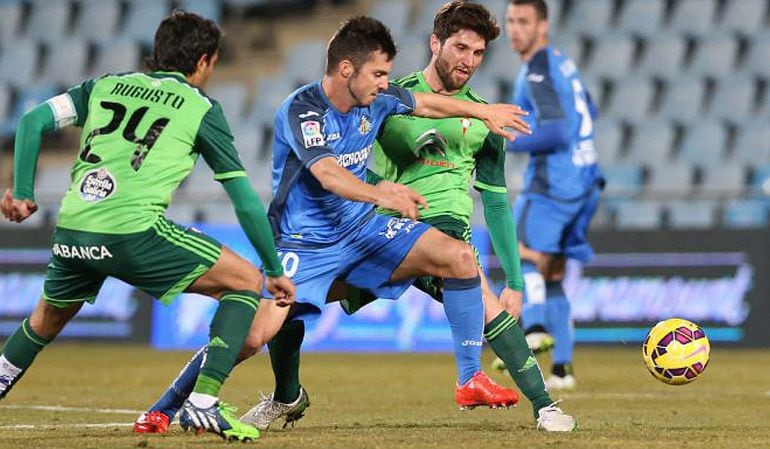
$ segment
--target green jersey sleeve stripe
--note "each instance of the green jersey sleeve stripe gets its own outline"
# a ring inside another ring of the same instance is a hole
[[[219,257],[221,251],[218,247],[203,239],[198,238],[190,234],[185,233],[171,225],[164,220],[159,220],[160,227],[171,235],[177,237],[181,241],[197,247]]]
[[[214,179],[218,181],[235,178],[240,177],[245,177],[247,176],[246,171],[242,170],[237,170],[239,171],[231,171],[222,173],[218,173],[214,175]]]
[[[153,227],[157,234],[176,246],[185,249],[198,255],[213,264],[219,259],[219,252],[212,252],[210,248],[207,248],[196,245],[194,241],[186,241],[177,235],[173,235],[162,229],[160,225],[156,222]]]
[[[475,188],[480,189],[496,193],[500,193],[507,194],[507,188],[503,186],[495,186],[487,184],[477,180],[475,183]]]

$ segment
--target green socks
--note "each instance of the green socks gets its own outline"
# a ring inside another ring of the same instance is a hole
[[[300,392],[299,372],[300,362],[300,350],[305,332],[304,321],[287,321],[276,335],[268,344],[271,363],[276,383],[273,399],[282,403],[291,403],[296,400]]]
[[[230,373],[241,350],[249,331],[258,306],[260,296],[255,292],[249,291],[226,292],[221,298],[210,328],[210,338],[206,357],[192,392],[218,396],[223,383]]]
[[[539,409],[548,406],[553,402],[545,387],[542,373],[532,352],[528,347],[524,335],[515,318],[503,311],[489,323],[485,326],[484,335],[495,354],[503,360],[511,376],[524,395],[532,402],[535,416],[537,419]]]
[[[6,343],[2,353],[5,358],[16,367],[23,370],[27,369],[32,364],[37,354],[51,341],[39,336],[33,331],[29,323],[29,318],[23,320],[22,324],[9,338]]]

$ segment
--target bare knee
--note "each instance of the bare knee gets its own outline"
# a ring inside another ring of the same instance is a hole
[[[446,277],[461,279],[467,279],[472,278],[478,275],[478,268],[476,262],[475,254],[471,246],[465,243],[456,245],[456,250],[454,247],[451,252],[451,257],[449,270],[450,272]]]

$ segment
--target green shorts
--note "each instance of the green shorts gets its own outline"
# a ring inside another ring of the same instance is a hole
[[[49,303],[58,307],[64,307],[72,303],[85,302],[93,303],[106,277],[111,276],[130,284],[167,304],[216,263],[221,254],[221,243],[191,228],[184,228],[160,216],[153,226],[143,232],[121,235],[84,232],[57,227],[54,232],[52,253],[44,285],[43,298]]]

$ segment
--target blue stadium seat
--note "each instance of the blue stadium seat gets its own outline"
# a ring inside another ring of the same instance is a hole
[[[736,75],[721,78],[714,93],[710,97],[710,106],[706,116],[713,118],[742,122],[754,115],[754,108],[758,90],[756,81],[753,77]]]
[[[664,97],[656,114],[659,117],[682,122],[691,122],[697,119],[701,112],[701,104],[704,97],[705,84],[702,80],[695,78],[678,78],[668,82],[664,91]]]
[[[684,138],[681,145],[678,159],[692,164],[696,164],[702,167],[721,164],[724,160],[726,146],[728,137],[728,133],[726,128],[722,122],[714,120],[700,120],[695,123],[687,127]]]
[[[753,167],[750,184],[751,189],[756,193],[769,197],[770,197],[770,164],[766,164]]]
[[[632,130],[628,148],[627,160],[632,161],[649,164],[660,163],[665,163],[670,159],[671,153],[676,135],[674,128],[669,121],[662,120],[645,120],[637,124]]]
[[[601,38],[596,40],[589,64],[584,68],[584,72],[593,76],[605,78],[621,78],[628,74],[633,64],[633,59],[635,51],[635,44],[633,39],[629,35],[618,33],[608,34],[601,35]]]
[[[743,163],[735,161],[729,161],[722,164],[709,166],[703,169],[703,173],[702,180],[699,186],[700,192],[711,195],[728,196],[735,196],[740,194],[746,189],[746,168]]]
[[[681,75],[682,67],[687,51],[687,42],[680,34],[668,33],[655,34],[644,41],[643,51],[641,55],[637,66],[636,73],[640,75],[649,76],[654,76],[667,79]]]
[[[243,119],[247,104],[248,94],[247,88],[243,84],[236,82],[229,82],[210,85],[207,89],[207,94],[212,98],[219,102],[231,127],[231,128],[239,125]]]
[[[416,20],[412,29],[415,33],[426,36],[429,36],[433,28],[434,14],[447,2],[444,0],[424,0],[422,1],[416,2],[419,6],[416,15]]]
[[[505,23],[506,10],[508,4],[508,0],[475,0],[479,3],[485,6],[495,17],[497,21],[501,25]],[[547,4],[549,7],[549,17],[551,4]]]
[[[663,14],[665,10],[665,2],[662,0],[628,0],[620,13],[618,27],[621,30],[625,32],[643,36],[651,36],[659,32],[662,27]]]
[[[662,227],[662,206],[658,201],[650,200],[619,200],[607,205],[615,211],[615,223],[617,228],[626,230],[635,229],[658,229]]]
[[[422,70],[426,65],[429,60],[428,43],[428,37],[422,34],[414,34],[404,37],[400,43],[399,47],[406,50],[399,53],[395,59],[391,73],[393,78],[400,77],[415,71]]]
[[[729,228],[751,228],[766,227],[768,224],[768,213],[770,209],[767,202],[759,199],[732,199],[727,202],[725,206],[723,220],[724,225]]]
[[[717,78],[726,76],[734,73],[735,69],[738,52],[738,42],[732,35],[726,34],[710,34],[709,36],[699,39],[692,62],[688,68],[689,73],[699,76],[708,76]]]
[[[15,87],[22,87],[32,84],[36,78],[40,56],[39,46],[36,42],[30,39],[19,39],[11,41],[5,42],[0,51],[0,82],[5,82],[9,83]]]
[[[9,114],[10,110],[10,105],[13,92],[9,86],[5,84],[0,84],[0,128],[1,130]]]
[[[235,141],[235,145],[240,155],[242,161],[247,171],[251,170],[257,164],[264,145],[263,139],[264,133],[256,127],[250,124],[242,124],[231,126]]]
[[[644,170],[641,165],[632,163],[608,164],[602,163],[602,172],[606,180],[605,192],[609,195],[613,196],[634,195],[641,193],[644,180]]]
[[[615,2],[612,0],[583,0],[579,2],[573,2],[572,8],[567,17],[564,26],[564,32],[587,36],[597,36],[606,32],[610,27],[614,11],[614,6]]]
[[[162,20],[170,11],[170,4],[164,0],[132,0],[128,5],[128,9],[124,21],[124,25],[120,36],[125,38],[134,39],[144,46],[151,47],[153,43],[155,31]]]
[[[411,3],[407,0],[392,0],[387,2],[375,2],[369,10],[369,15],[378,19],[384,23],[390,30],[397,43],[407,31],[411,15]]]
[[[673,3],[674,10],[669,23],[669,29],[673,31],[686,33],[692,35],[703,36],[712,31],[715,22],[714,19],[717,8],[717,4],[715,0],[679,0]]]
[[[604,113],[608,116],[613,118],[635,122],[643,120],[650,114],[655,91],[653,84],[649,79],[642,77],[628,77],[619,79],[615,82]]]
[[[676,229],[708,229],[716,226],[717,222],[717,202],[714,200],[674,200],[667,203],[668,221],[671,228]]]
[[[17,97],[11,109],[8,117],[2,130],[2,135],[6,136],[14,134],[17,123],[23,114],[27,112],[40,103],[60,93],[58,89],[52,85],[37,85],[22,89],[17,92]]]
[[[54,42],[62,38],[68,32],[67,28],[72,14],[72,7],[71,1],[32,0],[30,16],[25,31],[24,36],[37,41],[48,43]]]
[[[305,84],[322,78],[325,70],[326,50],[326,41],[320,40],[307,40],[297,44],[289,49],[286,58],[284,69],[284,74],[298,84]]]
[[[180,7],[187,11],[192,12],[219,23],[221,19],[221,14],[222,6],[220,0],[180,0]]]
[[[136,70],[140,64],[141,51],[138,43],[132,40],[124,39],[117,39],[119,40],[106,41],[97,46],[93,66],[90,74],[97,77],[109,73],[118,73]]]
[[[764,22],[768,4],[767,0],[742,0],[738,1],[731,1],[725,2],[725,11],[722,12],[722,19],[719,25],[719,29],[726,32],[739,33],[745,36],[752,36],[762,28]]]
[[[190,174],[184,181],[181,188],[185,196],[199,203],[203,203],[214,200],[221,199],[225,196],[224,191],[219,182],[213,179],[213,173],[206,163],[200,160],[195,166]]]
[[[502,99],[501,94],[500,83],[490,76],[483,73],[478,73],[470,80],[470,85],[482,98],[491,103],[503,102],[507,102],[507,99]]]
[[[273,124],[275,112],[287,96],[295,90],[296,85],[281,75],[261,79],[257,82],[256,97],[249,114],[248,121],[257,125],[263,128],[271,128]]]
[[[41,78],[44,83],[58,84],[68,87],[80,83],[85,77],[88,66],[88,56],[89,52],[87,44],[83,39],[71,38],[58,41],[49,45],[46,61]]]
[[[508,83],[513,83],[518,73],[521,63],[519,57],[511,49],[508,42],[502,39],[498,39],[489,44],[483,61],[477,73],[479,75],[483,74],[496,80]],[[397,61],[403,55],[399,54],[396,59]]]
[[[82,0],[80,11],[79,18],[74,27],[74,35],[95,43],[101,43],[111,40],[117,33],[120,20],[121,6],[119,0]]]
[[[622,123],[618,121],[604,118],[594,121],[595,144],[598,150],[600,163],[603,165],[607,163],[613,163],[620,159],[621,155],[624,131]]]
[[[744,69],[749,73],[760,76],[766,77],[770,77],[770,65],[766,62],[770,60],[770,31],[766,31],[752,37],[749,42],[749,48],[744,61]]]
[[[266,202],[272,197],[272,162],[271,158],[262,158],[255,163],[254,165],[247,168],[247,172],[252,185],[259,196]]]
[[[19,33],[22,27],[23,11],[24,3],[20,0],[14,1],[6,1],[0,2],[0,45],[11,39],[15,38],[21,33]]]
[[[690,164],[679,162],[656,161],[655,165],[648,165],[649,170],[649,174],[647,186],[647,191],[653,194],[688,194],[692,191],[693,177],[694,170]]]
[[[71,176],[71,168],[69,164],[62,164],[43,166],[37,170],[35,182],[35,186],[36,196],[38,200],[46,202],[59,202],[63,197],[72,181]]]
[[[738,129],[733,152],[733,159],[752,165],[763,164],[770,164],[770,127],[768,126],[767,119],[756,119],[742,124]]]

